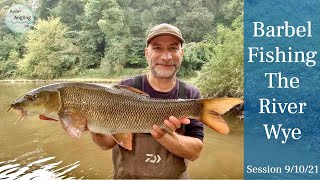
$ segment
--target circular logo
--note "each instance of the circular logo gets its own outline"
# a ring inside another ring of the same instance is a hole
[[[15,5],[11,7],[6,14],[5,21],[6,26],[12,31],[17,33],[21,33],[25,32],[30,29],[33,25],[34,23],[34,19],[32,11],[27,7],[23,5]]]

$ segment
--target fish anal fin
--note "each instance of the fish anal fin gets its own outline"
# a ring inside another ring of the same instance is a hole
[[[81,114],[75,111],[69,110],[64,110],[59,112],[59,118],[63,128],[71,137],[76,138],[80,138],[82,132],[86,130],[87,126],[86,127],[87,122],[86,118]]]
[[[239,98],[218,98],[214,99],[204,99],[200,100],[200,104],[201,103],[203,108],[202,109],[200,117],[200,121],[207,125],[208,126],[212,129],[222,134],[227,134],[231,131],[230,130],[226,122],[221,116],[223,114],[227,112],[233,107],[236,105],[243,103],[243,100]]]
[[[138,94],[149,97],[149,94],[146,93],[140,90],[133,87],[128,86],[124,85],[115,85],[112,87],[120,89],[125,89]]]
[[[121,146],[126,149],[128,150],[132,150],[132,133],[128,132],[129,133],[124,133],[112,134],[113,139]]]

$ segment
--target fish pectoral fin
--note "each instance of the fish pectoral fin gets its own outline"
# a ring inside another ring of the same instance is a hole
[[[118,144],[124,148],[128,150],[132,150],[132,133],[128,132],[129,133],[124,133],[112,134],[113,139],[118,143],[116,144]]]
[[[76,138],[80,138],[82,132],[86,130],[86,127],[87,121],[85,117],[79,113],[75,111],[68,110],[64,110],[59,112],[59,118],[63,128],[71,137]]]
[[[53,121],[57,121],[59,120],[53,119],[43,115],[39,115],[39,119],[44,120]]]
[[[115,85],[112,87],[119,89],[125,89],[138,94],[148,97],[150,97],[149,94],[146,93],[140,90],[133,87],[122,85]]]

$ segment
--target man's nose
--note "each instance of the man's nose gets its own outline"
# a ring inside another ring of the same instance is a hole
[[[162,60],[163,60],[167,61],[172,59],[172,56],[170,52],[168,51],[164,51],[161,56]]]

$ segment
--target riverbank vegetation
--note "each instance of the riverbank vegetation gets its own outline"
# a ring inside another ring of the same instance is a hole
[[[215,0],[181,0],[175,1],[167,0],[161,1],[147,0],[143,1],[137,0],[103,0],[99,1],[91,0],[40,0],[36,1],[28,0],[0,0],[0,15],[1,19],[0,30],[0,79],[68,79],[95,78],[108,79],[113,78],[118,79],[146,72],[147,65],[144,57],[145,39],[146,33],[150,27],[163,22],[170,23],[180,28],[186,41],[184,45],[185,53],[181,69],[178,74],[180,78],[187,79],[198,86],[205,96],[233,96],[239,97],[243,96],[243,0],[231,0],[227,1]],[[11,32],[4,24],[6,12],[14,3],[29,6],[34,12],[35,24],[28,32],[19,34]]]

